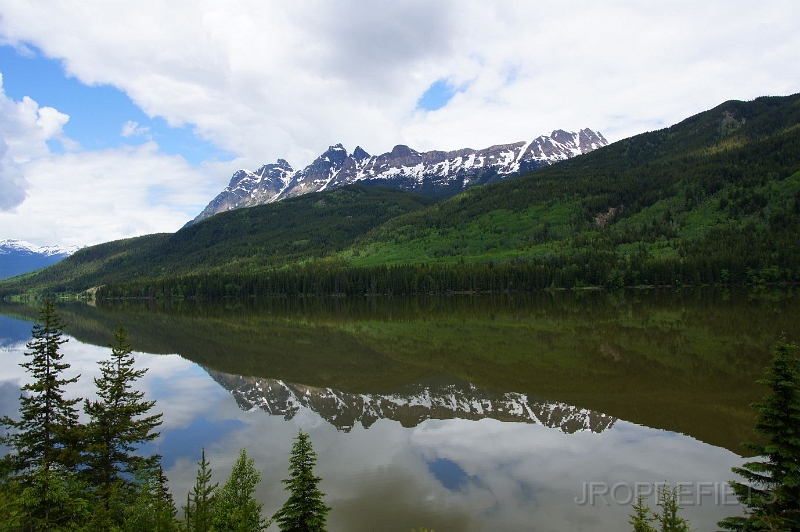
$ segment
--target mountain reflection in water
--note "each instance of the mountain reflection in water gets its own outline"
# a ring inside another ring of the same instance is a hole
[[[210,376],[233,395],[238,405],[244,410],[260,409],[270,414],[283,416],[285,420],[292,420],[302,408],[313,411],[340,431],[350,432],[358,422],[367,429],[380,419],[397,420],[403,427],[412,428],[429,419],[462,419],[469,420],[492,419],[500,421],[539,424],[569,434],[581,431],[601,432],[613,426],[615,418],[593,411],[558,402],[530,399],[526,394],[510,392],[496,392],[465,383],[442,384],[434,386],[414,384],[390,394],[355,394],[329,388],[322,388],[286,383],[280,380],[228,374],[207,369]]]

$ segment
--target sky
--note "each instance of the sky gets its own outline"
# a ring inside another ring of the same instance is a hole
[[[153,0],[114,3],[64,0],[0,0],[0,238],[26,240],[37,245],[84,246],[151,233],[176,231],[205,207],[240,168],[254,169],[282,158],[301,169],[336,142],[377,155],[403,143],[417,150],[475,148],[530,139],[561,129],[592,128],[612,141],[668,126],[729,100],[800,93],[800,2],[793,0],[622,1],[456,0],[369,1]]]

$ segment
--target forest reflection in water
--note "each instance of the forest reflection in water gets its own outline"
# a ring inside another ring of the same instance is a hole
[[[789,340],[798,338],[798,297],[791,291],[733,292],[707,291],[552,292],[524,296],[344,299],[273,299],[249,303],[60,305],[73,340],[69,345],[89,396],[95,359],[104,356],[113,329],[123,321],[142,363],[152,368],[144,384],[167,416],[158,450],[164,455],[177,500],[191,486],[200,445],[210,451],[215,472],[224,475],[240,446],[255,454],[266,479],[260,493],[268,509],[281,505],[287,454],[299,426],[310,432],[320,456],[319,472],[333,508],[330,529],[408,530],[425,526],[439,530],[617,530],[624,528],[630,508],[620,503],[630,485],[666,481],[703,485],[716,494],[686,506],[686,514],[699,529],[712,529],[716,519],[740,511],[720,498],[731,466],[741,464],[739,442],[752,438],[752,412],[747,405],[765,392],[754,383],[769,360],[771,345],[783,331]],[[5,369],[16,364],[30,331],[30,323],[6,318],[0,324]],[[0,379],[0,402],[5,413],[17,395],[23,372],[14,368]],[[578,505],[587,488],[618,485],[617,499]],[[0,313],[28,320],[35,318],[35,308],[3,304]]]

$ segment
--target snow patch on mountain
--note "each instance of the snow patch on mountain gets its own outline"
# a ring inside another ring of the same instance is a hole
[[[68,256],[80,249],[76,246],[65,247],[61,246],[38,246],[27,241],[12,239],[0,239],[0,254],[19,254],[38,255],[46,257],[59,256]]]
[[[38,246],[27,241],[12,239],[1,239],[0,244],[0,279],[8,278],[52,265],[77,251],[77,246],[66,247],[60,246]]]
[[[362,181],[379,182],[388,186],[435,196],[448,197],[458,193],[467,187],[489,183],[512,177],[592,151],[608,144],[603,135],[590,129],[584,129],[578,132],[554,131],[548,136],[541,136],[532,140],[492,146],[481,150],[464,149],[447,152],[441,151],[419,152],[405,145],[397,145],[389,152],[374,157],[358,146],[350,155],[342,144],[333,145],[303,170],[295,170],[282,158],[274,164],[265,165],[255,172],[242,169],[234,173],[229,184],[189,225],[224,211],[269,203],[304,194],[337,188]]]

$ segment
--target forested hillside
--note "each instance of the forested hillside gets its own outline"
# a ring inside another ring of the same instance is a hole
[[[800,206],[800,98],[764,98],[751,102],[730,102],[664,130],[643,134],[523,178],[471,191],[427,210],[395,219],[379,228],[350,257],[354,265],[418,262],[451,263],[464,261],[516,263],[532,261],[551,266],[550,277],[555,284],[662,284],[676,281],[686,283],[725,281],[799,280],[800,252],[797,239]]]
[[[103,284],[102,297],[233,296],[276,294],[341,294],[519,290],[558,287],[785,282],[800,280],[800,95],[728,102],[663,130],[642,134],[519,178],[473,189],[441,203],[378,189],[358,187],[299,198],[288,203],[225,213],[172,235],[160,235],[105,245],[115,248],[93,247],[37,275],[0,284],[4,294],[39,289],[76,291]],[[102,267],[85,276],[76,272],[100,264],[86,259],[102,253]]]
[[[273,204],[221,213],[208,220],[183,229],[173,234],[158,234],[117,241],[85,248],[55,266],[0,283],[0,294],[28,292],[76,292],[109,283],[132,282],[189,275],[251,274],[325,256],[347,248],[360,236],[389,219],[434,204],[434,199],[389,189],[356,185],[326,193],[311,194]]]

